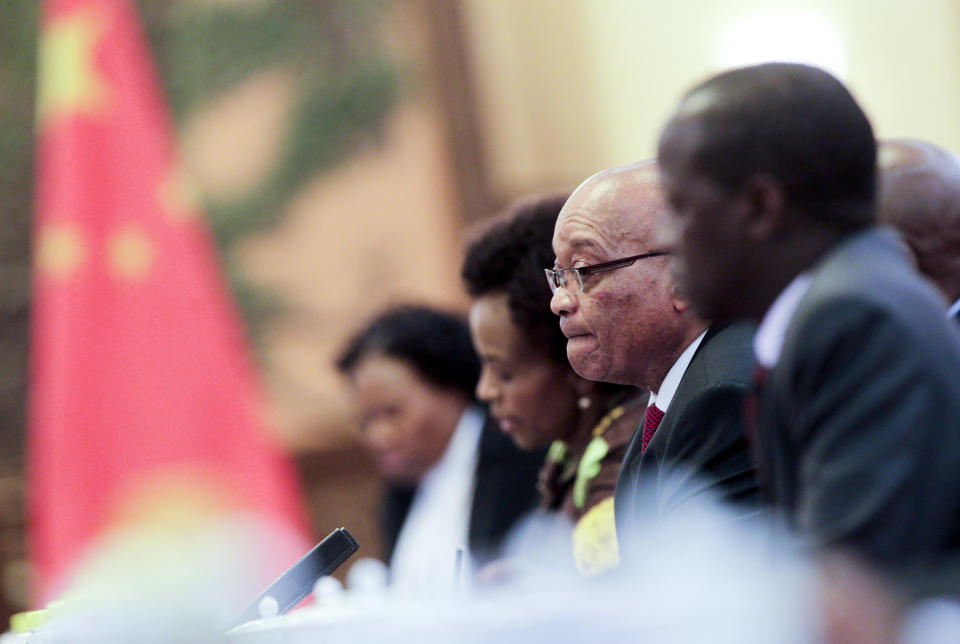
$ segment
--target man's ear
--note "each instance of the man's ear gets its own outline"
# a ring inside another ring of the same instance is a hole
[[[746,182],[742,193],[745,209],[744,231],[747,236],[754,241],[763,242],[768,241],[779,234],[786,226],[785,210],[786,198],[783,186],[779,179],[768,174],[757,174],[750,177]]]
[[[680,288],[678,285],[674,285],[672,290],[671,299],[674,308],[676,312],[681,313],[685,312],[690,306],[689,300],[686,299],[682,293]]]

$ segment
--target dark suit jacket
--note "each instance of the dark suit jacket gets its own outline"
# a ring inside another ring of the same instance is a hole
[[[752,345],[754,326],[745,324],[725,325],[713,324],[694,355],[658,428],[645,452],[641,453],[642,424],[635,432],[625,457],[615,491],[615,515],[622,554],[627,554],[635,540],[631,527],[639,516],[665,516],[686,500],[709,490],[724,500],[752,506],[757,497],[757,481],[743,429],[743,400],[751,390],[751,382],[755,361]]]
[[[511,439],[503,433],[488,415],[481,430],[469,531],[469,546],[474,562],[483,563],[499,555],[502,542],[515,522],[537,506],[539,497],[536,487],[537,475],[546,455],[544,451],[523,452],[516,447]],[[415,494],[416,488],[392,485],[388,487],[383,510],[383,525],[385,560],[389,561]]]
[[[873,229],[853,235],[833,249],[812,269],[813,280],[789,324],[780,358],[765,380],[759,410],[760,468],[770,500],[780,508],[782,517],[815,545],[846,545],[886,569],[931,565],[945,554],[960,549],[960,335],[955,323],[943,315],[943,299],[916,273],[901,245],[890,232]]]

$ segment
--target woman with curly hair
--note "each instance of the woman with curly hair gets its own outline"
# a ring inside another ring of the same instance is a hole
[[[462,273],[473,300],[470,313],[471,336],[483,365],[476,395],[490,406],[491,415],[522,450],[550,446],[538,483],[543,508],[561,512],[573,521],[573,552],[579,571],[591,575],[614,566],[619,560],[613,511],[613,491],[626,446],[645,413],[646,393],[632,387],[593,382],[576,375],[566,359],[566,341],[549,306],[551,295],[543,270],[555,262],[551,242],[557,217],[567,194],[526,199],[515,204],[468,247]]]

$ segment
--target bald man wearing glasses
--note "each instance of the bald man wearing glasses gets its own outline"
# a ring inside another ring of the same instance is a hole
[[[587,379],[635,386],[652,391],[644,422],[636,431],[624,459],[615,492],[615,513],[622,554],[628,562],[631,552],[641,546],[633,528],[638,518],[663,518],[689,498],[710,490],[725,500],[751,508],[757,499],[757,483],[743,426],[744,399],[750,393],[755,362],[752,347],[752,326],[712,324],[699,318],[677,290],[671,270],[666,207],[655,163],[647,162],[604,171],[585,181],[565,204],[557,220],[553,241],[556,264],[545,272],[553,293],[551,306],[567,339],[567,356],[576,373]]]

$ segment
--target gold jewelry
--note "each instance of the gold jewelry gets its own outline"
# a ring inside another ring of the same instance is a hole
[[[610,425],[625,413],[627,405],[623,404],[616,407],[609,412],[597,423],[592,432],[593,437],[601,437]]]

